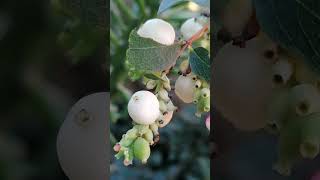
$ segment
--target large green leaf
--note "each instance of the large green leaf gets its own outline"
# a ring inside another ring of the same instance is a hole
[[[256,9],[256,12],[259,23],[264,31],[275,41],[293,52],[303,56],[306,63],[314,70],[320,74],[320,0],[254,0],[254,5]]]
[[[129,47],[127,51],[127,59],[130,65],[132,65],[136,70],[145,71],[161,71],[166,69],[173,65],[177,58],[178,52],[181,48],[181,44],[177,43],[168,46],[156,42],[151,39],[147,38],[143,38],[138,35],[136,30],[133,30],[130,35],[129,40]]]
[[[206,7],[210,7],[210,0],[162,0],[161,4],[160,5],[158,10],[158,14],[162,13],[163,12],[171,7],[176,5],[180,3],[191,1],[198,4],[198,5]]]
[[[197,75],[203,78],[207,81],[209,82],[210,80],[210,68],[211,64],[208,50],[202,47],[200,47],[193,49],[190,53],[190,57],[189,61],[192,72]]]

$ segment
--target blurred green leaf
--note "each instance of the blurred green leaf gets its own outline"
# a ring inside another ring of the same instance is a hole
[[[199,48],[192,49],[190,53],[190,57],[189,62],[193,73],[194,73],[199,76],[204,78],[205,80],[209,82],[210,80],[210,69],[211,65],[209,55],[209,51],[202,47],[197,47]]]
[[[151,39],[147,38],[143,38],[139,36],[135,30],[133,30],[130,35],[129,40],[129,47],[127,51],[127,59],[130,64],[137,70],[146,71],[161,71],[165,69],[170,67],[176,60],[178,52],[180,49],[180,44],[176,43],[172,45],[167,46],[156,42]]]

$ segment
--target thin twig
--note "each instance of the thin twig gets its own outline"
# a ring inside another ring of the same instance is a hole
[[[193,42],[199,39],[208,31],[209,27],[209,26],[207,23],[205,26],[190,38],[184,43],[182,47],[178,52],[177,56],[172,66],[171,66],[163,72],[166,74],[168,74],[170,71],[171,67],[175,66],[177,60],[182,54],[185,50],[187,48],[191,46]]]

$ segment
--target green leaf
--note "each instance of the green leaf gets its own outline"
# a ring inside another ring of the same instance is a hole
[[[210,81],[210,70],[211,64],[208,50],[202,47],[200,47],[193,49],[190,53],[190,57],[189,61],[192,72],[197,75],[203,78],[208,82]]]
[[[210,7],[210,0],[162,0],[161,4],[160,5],[158,10],[158,14],[159,14],[172,7],[180,3],[186,2],[190,1],[196,3],[201,6],[208,7]]]
[[[181,44],[177,43],[168,46],[156,42],[151,39],[147,38],[143,38],[139,36],[135,30],[133,30],[130,35],[129,40],[129,47],[127,51],[127,62],[137,70],[143,71],[147,72],[162,71],[168,68],[174,64],[177,58],[178,52],[181,48]]]
[[[154,74],[150,74],[152,73],[148,74],[150,73],[144,75],[144,76],[149,79],[156,80],[164,80],[162,78]]]
[[[319,0],[254,0],[254,5],[256,9],[256,13],[259,23],[264,31],[275,41],[285,48],[292,52],[303,56],[305,63],[309,65],[314,70],[320,74],[320,4]]]

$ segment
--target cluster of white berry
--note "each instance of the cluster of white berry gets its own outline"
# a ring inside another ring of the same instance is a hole
[[[177,109],[170,98],[169,93],[172,90],[170,80],[167,76],[168,72],[163,71],[156,80],[154,79],[144,78],[144,83],[147,90],[142,90],[134,93],[131,98],[128,104],[128,113],[134,122],[134,126],[124,134],[122,138],[114,147],[114,149],[117,153],[115,157],[118,159],[124,157],[124,165],[129,165],[133,163],[134,157],[145,164],[150,156],[150,146],[155,144],[159,139],[159,134],[158,129],[166,126],[171,121],[173,114]],[[201,113],[210,111],[210,95],[209,84],[203,80],[192,74],[192,72],[186,69],[190,69],[189,62],[187,61],[183,61],[180,66],[181,75],[178,78],[175,83],[174,89],[175,93],[183,102],[188,103],[194,102],[197,106],[197,116],[201,116]],[[163,45],[171,45],[175,43],[176,35],[174,28],[166,21],[159,19],[150,19],[143,24],[137,31],[138,35],[144,38],[149,38]],[[201,17],[198,21],[196,18],[191,18],[184,23],[180,28],[183,39],[187,40],[200,31],[203,27]],[[147,91],[151,89],[154,93]]]
[[[219,52],[213,64],[213,80],[214,100],[215,106],[234,127],[241,130],[256,130],[265,128],[279,135],[279,159],[274,168],[282,174],[288,175],[294,162],[300,158],[314,158],[320,153],[320,85],[320,79],[318,75],[311,70],[308,66],[304,65],[302,60],[280,48],[261,32],[257,37],[247,42],[246,48],[240,48],[232,45],[231,43],[224,46]],[[286,155],[290,152],[290,156]]]

